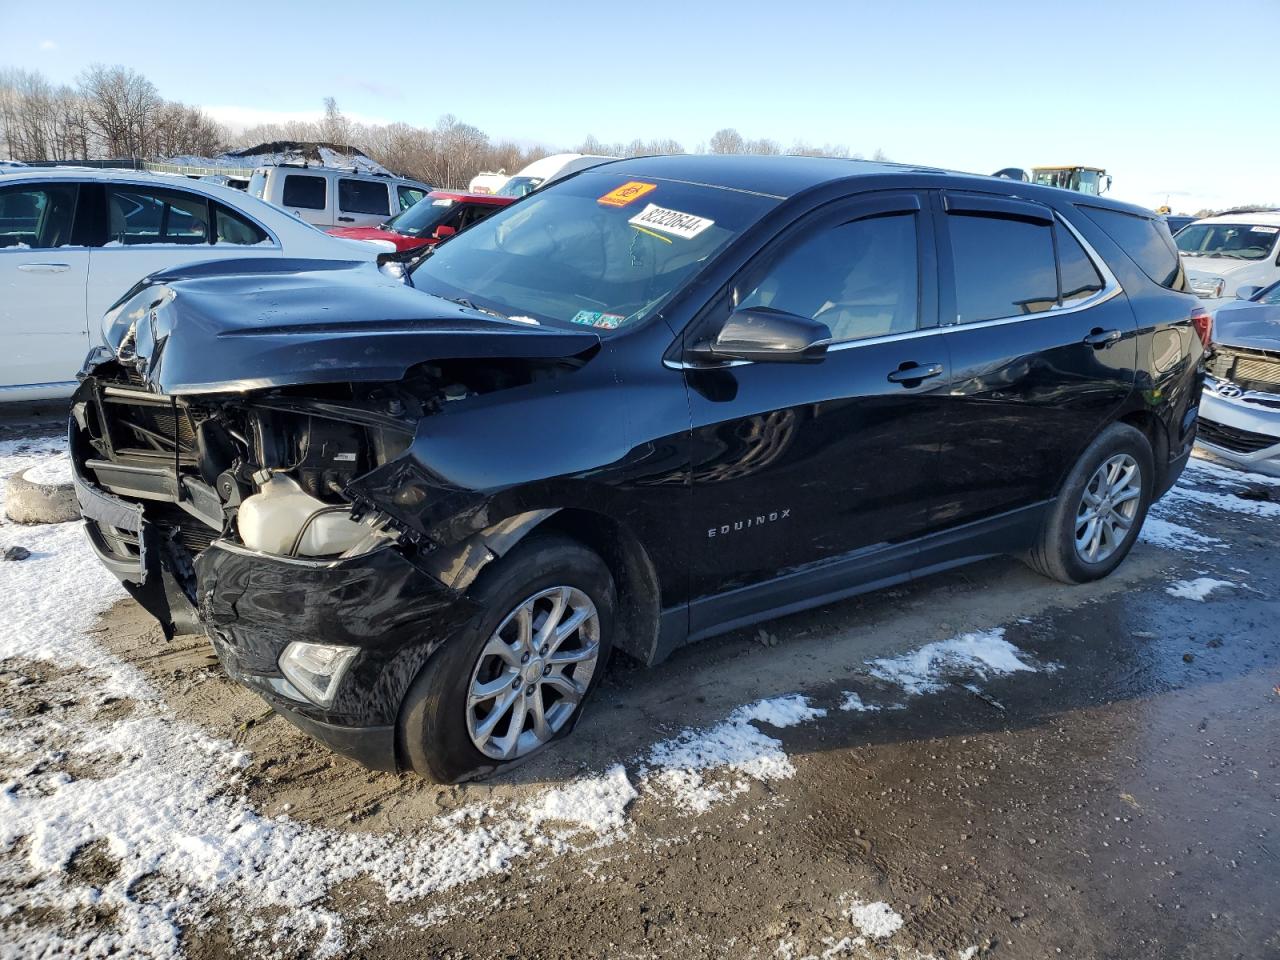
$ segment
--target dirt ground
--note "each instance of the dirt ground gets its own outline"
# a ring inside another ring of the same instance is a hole
[[[616,762],[632,765],[655,741],[723,720],[736,706],[798,691],[830,709],[824,718],[781,730],[762,727],[781,741],[796,773],[787,779],[751,780],[741,793],[695,817],[643,794],[627,809],[632,829],[588,849],[515,860],[509,867],[416,901],[392,901],[364,878],[335,883],[323,904],[345,920],[344,957],[937,957],[1037,958],[1280,958],[1280,521],[1203,507],[1195,529],[1224,541],[1220,549],[1191,553],[1141,543],[1117,573],[1103,583],[1068,589],[1004,558],[768,624],[680,651],[670,662],[649,670],[616,659],[579,729],[555,749],[501,778],[482,784],[440,788],[408,776],[371,773],[324,750],[224,677],[203,637],[167,641],[131,601],[117,602],[93,629],[93,640],[142,669],[178,717],[232,743],[250,755],[235,785],[262,814],[368,835],[410,835],[421,824],[473,804],[527,796]],[[866,712],[834,710],[846,690],[895,707],[901,692],[868,672],[867,658],[901,654],[930,641],[1003,624],[1006,640],[1053,667],[910,699],[902,708]],[[232,941],[218,917],[233,903],[186,927],[182,948],[191,957],[310,956],[315,944]],[[22,685],[0,685],[0,710],[78,709],[71,680],[26,664]],[[903,927],[887,942],[866,939],[850,919],[850,904],[884,901],[902,916]],[[90,885],[114,869],[110,852],[87,846],[66,868]],[[1171,582],[1211,576],[1236,585],[1186,600],[1168,593]],[[129,712],[128,702],[98,704],[105,718]]]

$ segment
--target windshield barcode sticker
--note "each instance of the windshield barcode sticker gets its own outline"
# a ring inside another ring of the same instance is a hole
[[[1280,232],[1280,227],[1260,226],[1253,226],[1249,229],[1254,233],[1273,234]]]
[[[693,238],[714,224],[713,220],[704,218],[674,210],[659,207],[651,203],[642,211],[627,221],[632,225],[645,229],[653,230],[687,239]]]

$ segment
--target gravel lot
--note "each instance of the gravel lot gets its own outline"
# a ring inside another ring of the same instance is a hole
[[[1039,578],[1012,560],[995,560],[704,643],[649,671],[616,660],[579,731],[557,748],[492,783],[445,788],[366,770],[328,754],[225,678],[200,637],[169,642],[93,561],[74,526],[0,526],[0,547],[27,546],[31,558],[0,564],[0,782],[0,955],[255,957],[541,957],[1190,958],[1280,958],[1280,483],[1196,460],[1182,482],[1159,507],[1134,555],[1106,582],[1070,589]],[[0,475],[56,456],[60,442],[38,429],[0,429]]]

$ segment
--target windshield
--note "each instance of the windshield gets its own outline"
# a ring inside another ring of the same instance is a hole
[[[733,239],[777,204],[773,198],[713,187],[600,173],[578,175],[510,206],[444,244],[411,272],[415,288],[507,316],[521,316],[558,325],[579,324],[607,332],[647,319]]]
[[[387,221],[383,226],[387,229],[405,235],[415,237],[430,236],[436,227],[453,215],[456,201],[448,198],[436,198],[428,197]]]
[[[1174,240],[1181,253],[1188,256],[1250,260],[1262,260],[1270,255],[1280,230],[1278,226],[1218,223],[1214,224],[1190,224],[1179,232]]]
[[[543,183],[545,178],[516,176],[509,179],[495,194],[499,196],[514,197],[522,197],[532,192]]]

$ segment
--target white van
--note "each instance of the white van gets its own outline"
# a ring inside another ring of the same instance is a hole
[[[421,182],[392,176],[362,173],[348,169],[297,164],[283,164],[256,168],[249,181],[248,193],[291,212],[296,216],[319,227],[374,226],[407,209],[423,199],[433,188]]]
[[[544,185],[559,179],[572,173],[618,159],[614,157],[568,153],[549,156],[532,162],[512,177],[494,193],[499,196],[521,197]]]
[[[1174,239],[1192,290],[1200,297],[1211,302],[1205,306],[1211,311],[1234,298],[1241,287],[1263,288],[1280,279],[1280,211],[1229,213],[1197,220],[1179,230]]]

